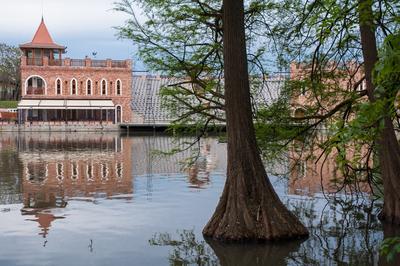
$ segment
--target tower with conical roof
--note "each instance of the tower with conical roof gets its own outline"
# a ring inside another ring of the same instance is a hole
[[[43,65],[43,58],[47,57],[51,63],[57,64],[61,61],[63,52],[65,54],[66,47],[55,43],[52,38],[50,34],[42,16],[41,22],[31,42],[19,45],[21,50],[27,58],[27,65]]]

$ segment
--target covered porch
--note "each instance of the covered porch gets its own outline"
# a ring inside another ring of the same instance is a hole
[[[92,124],[113,124],[120,123],[120,110],[114,106],[112,100],[50,100],[22,99],[18,105],[18,124],[52,124],[56,125],[65,124],[79,125]]]

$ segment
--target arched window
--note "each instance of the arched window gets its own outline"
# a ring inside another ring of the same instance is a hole
[[[72,79],[71,82],[71,95],[75,95],[79,94],[76,92],[78,92],[77,83],[76,79]]]
[[[28,77],[25,82],[25,94],[30,95],[46,95],[47,93],[47,85],[45,80],[41,77],[37,75],[31,75],[33,76]]]
[[[92,81],[89,79],[88,78],[86,85],[86,91],[87,95],[92,95]]]
[[[26,176],[27,180],[33,183],[39,183],[43,182],[47,179],[48,173],[48,168],[46,163],[44,162],[29,162],[26,167]]]
[[[56,87],[55,85],[56,89],[56,95],[61,95],[62,93],[62,82],[60,78],[57,78],[56,83]]]
[[[121,95],[122,93],[122,85],[121,80],[117,80],[116,83],[116,95]]]
[[[119,104],[116,108],[116,123],[122,123],[122,109],[120,105]]]
[[[56,178],[60,181],[62,181],[64,178],[64,174],[63,163],[57,163],[56,168],[57,174]]]
[[[101,95],[107,95],[107,81],[103,79],[101,82]]]
[[[93,171],[93,167],[92,163],[88,163],[87,165],[86,172],[86,176],[88,181],[93,181],[94,179]]]
[[[108,180],[108,177],[109,171],[108,167],[106,163],[102,163],[101,166],[101,177],[104,181],[104,179],[107,180]]]
[[[123,164],[122,162],[118,162],[116,165],[116,170],[115,168],[116,174],[116,176],[118,180],[121,180],[123,177]]]
[[[76,162],[72,162],[71,165],[71,179],[74,180],[78,179],[78,163]]]

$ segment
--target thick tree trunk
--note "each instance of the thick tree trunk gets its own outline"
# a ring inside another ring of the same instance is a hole
[[[384,187],[384,206],[379,218],[390,222],[400,224],[400,147],[396,137],[391,117],[387,116],[384,119],[384,128],[380,134],[380,138],[376,141],[379,160]],[[359,13],[361,40],[364,62],[364,67],[365,73],[367,94],[370,102],[375,102],[374,86],[372,80],[372,72],[375,65],[378,60],[375,32],[373,22],[372,4],[370,0],[359,0]]]
[[[308,231],[290,211],[284,206],[275,192],[268,178],[257,147],[252,117],[244,29],[244,11],[243,0],[223,0],[224,50],[225,99],[226,111],[228,146],[228,155],[227,178],[223,192],[215,212],[203,231],[204,236],[224,241],[260,241],[278,239],[303,237],[308,235]]]

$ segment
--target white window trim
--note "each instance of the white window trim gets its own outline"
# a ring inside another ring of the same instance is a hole
[[[122,94],[122,81],[119,79],[117,79],[115,83],[115,95],[121,96]],[[118,94],[117,85],[119,81],[120,83],[120,94]]]
[[[108,84],[107,80],[103,78],[100,82],[100,89],[101,95],[108,95]],[[106,88],[106,92],[107,93],[103,94],[103,81],[105,82]]]
[[[61,182],[64,178],[64,164],[62,163],[58,163],[60,162],[56,163],[56,178]],[[58,165],[61,165],[61,175],[59,175],[58,170]]]
[[[109,168],[107,164],[108,163],[101,163],[100,166],[100,171],[101,179],[104,180],[108,180],[109,176]],[[105,174],[104,172],[105,169]]]
[[[27,95],[28,80],[31,78],[36,77],[38,77],[42,79],[44,83],[45,87],[45,95],[47,95],[47,83],[46,81],[42,76],[38,75],[30,75],[25,81],[25,95]]]
[[[71,162],[71,179],[74,180],[74,181],[79,179],[79,166],[78,162]],[[74,173],[74,164],[76,167],[76,175],[72,174]]]
[[[115,175],[118,180],[119,181],[123,179],[123,171],[124,169],[123,162],[117,162],[115,165]],[[120,174],[122,175],[118,175],[118,169],[120,169]],[[120,167],[120,168],[118,167],[119,165]]]
[[[55,81],[55,95],[63,95],[63,82],[61,78],[59,77],[57,77]],[[57,81],[60,81],[60,94],[57,93]]]
[[[29,168],[27,163],[25,166],[26,178],[26,180],[30,182],[31,183],[32,183],[30,179],[31,175],[30,171],[29,173]],[[46,163],[45,166],[45,177],[43,179],[43,183],[46,182],[46,181],[48,177],[48,163]]]
[[[86,81],[86,95],[93,95],[93,82],[89,77]],[[89,80],[91,84],[91,94],[88,94],[88,84]]]
[[[72,78],[70,82],[70,95],[79,95],[79,85],[77,80],[76,79],[77,78]],[[72,92],[72,88],[73,82],[75,79],[76,88],[76,94],[73,94]]]
[[[94,172],[93,170],[94,166],[92,162],[91,162],[87,164],[86,167],[86,177],[88,181],[94,181]],[[89,172],[89,166],[91,166],[90,170],[92,171]],[[89,177],[89,173],[91,174],[91,177]]]
[[[123,109],[121,105],[116,105],[115,108],[115,119],[116,123],[122,123],[123,121]],[[121,120],[120,122],[117,120],[118,116],[117,110],[119,106],[121,110]],[[122,151],[122,146],[121,149]]]

